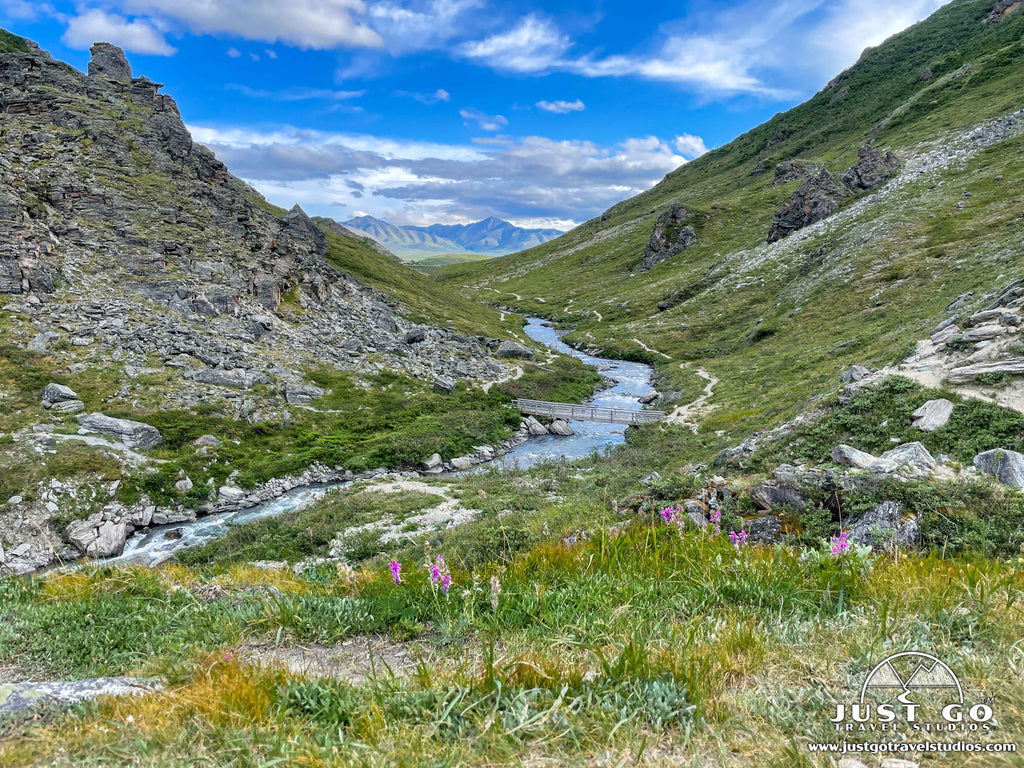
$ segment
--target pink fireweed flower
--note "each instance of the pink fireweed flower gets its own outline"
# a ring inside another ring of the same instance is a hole
[[[831,540],[831,551],[834,556],[838,556],[843,554],[848,550],[849,544],[847,540],[848,532],[842,531],[838,537],[833,536]]]
[[[741,530],[739,534],[730,529],[729,533],[730,539],[735,549],[739,554],[741,545],[746,545],[748,536],[746,531]]]
[[[389,562],[389,566],[392,574],[394,584],[397,585],[401,583],[401,578],[400,574],[401,570],[401,566],[400,562],[394,560]]]

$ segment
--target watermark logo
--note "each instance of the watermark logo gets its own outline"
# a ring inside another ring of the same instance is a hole
[[[839,739],[835,742],[809,743],[807,747],[811,752],[890,754],[1001,752],[1016,752],[1017,745],[1012,743],[994,743],[985,738],[995,727],[993,700],[985,695],[970,702],[955,672],[941,659],[923,652],[908,651],[894,654],[882,660],[866,676],[855,701],[836,704],[834,716],[829,718]],[[872,741],[871,734],[878,734]]]
[[[982,699],[972,704],[966,703],[963,688],[957,676],[945,662],[927,653],[908,651],[889,656],[872,669],[865,678],[857,703],[836,705],[836,712],[831,721],[836,724],[836,730],[852,732],[912,730],[930,732],[954,731],[973,732],[989,732],[994,714],[990,701]]]

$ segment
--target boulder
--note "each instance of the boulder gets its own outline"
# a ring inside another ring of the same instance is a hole
[[[220,498],[229,501],[236,501],[242,499],[247,495],[245,491],[236,487],[226,485],[218,488],[218,494]]]
[[[982,325],[966,331],[963,335],[964,342],[974,343],[991,340],[1006,333],[1006,328],[998,323]]]
[[[194,441],[193,444],[198,447],[218,447],[222,444],[219,439],[212,435],[207,434],[201,436]]]
[[[79,413],[85,410],[84,402],[80,400],[67,400],[53,404],[51,408],[50,407],[51,412],[63,414]]]
[[[42,396],[42,403],[43,407],[49,409],[58,403],[64,402],[68,402],[77,400],[78,396],[72,389],[66,386],[54,383],[50,383],[44,388]]]
[[[916,547],[919,539],[919,528],[917,518],[913,517],[903,521],[902,507],[897,502],[887,501],[878,505],[875,509],[850,520],[847,528],[850,540],[858,545],[887,550],[897,547],[906,549]]]
[[[749,543],[766,544],[771,544],[779,540],[782,535],[782,527],[781,518],[777,515],[763,515],[744,522],[742,527],[747,533]]]
[[[996,449],[981,453],[974,457],[973,465],[981,472],[995,477],[1005,485],[1017,488],[1024,488],[1024,455],[1015,451]]]
[[[890,152],[884,156],[871,146],[865,145],[858,152],[859,161],[840,175],[840,179],[846,186],[855,191],[862,191],[869,190],[883,183],[893,177],[900,166],[900,160]]]
[[[660,393],[654,390],[652,390],[638,397],[638,402],[644,405],[648,405],[653,403],[661,397]]]
[[[426,331],[422,327],[408,331],[404,336],[404,342],[407,344],[411,344],[420,343],[426,340]]]
[[[127,83],[132,80],[132,72],[129,64],[122,49],[109,43],[99,42],[90,47],[91,59],[88,65],[88,72],[89,76],[100,78],[107,80]]]
[[[445,376],[439,376],[433,382],[432,387],[433,391],[443,394],[451,394],[454,390],[456,385],[454,380]]]
[[[548,434],[548,429],[537,420],[534,416],[530,415],[524,421],[531,436],[540,436]]]
[[[290,384],[285,387],[285,393],[286,401],[290,404],[306,404],[311,402],[324,396],[325,390],[319,387],[311,385],[294,385]]]
[[[512,341],[504,341],[497,347],[496,355],[500,358],[518,358],[530,360],[534,359],[534,351],[523,345]]]
[[[460,456],[452,459],[450,463],[454,469],[460,471],[469,469],[477,463],[471,456]]]
[[[927,401],[912,414],[913,421],[912,426],[917,429],[927,432],[932,432],[946,425],[955,405],[947,399],[941,398]]]
[[[936,467],[937,462],[923,444],[917,441],[903,444],[881,454],[881,459],[891,461],[901,468],[906,467],[918,474],[927,474]]]
[[[180,508],[182,509],[162,509],[154,512],[151,519],[151,524],[156,526],[186,522],[194,522],[196,518],[196,514],[194,510]]]
[[[421,462],[421,467],[428,472],[440,471],[442,464],[442,456],[438,453],[434,453],[429,457]]]
[[[842,372],[839,379],[843,383],[853,383],[861,381],[871,374],[871,370],[865,367],[857,365],[851,365],[848,369]]]
[[[866,469],[877,461],[876,457],[868,453],[864,452],[845,444],[841,444],[832,451],[831,458],[835,463],[856,469]]]
[[[95,513],[84,520],[73,521],[65,528],[65,535],[68,541],[87,557],[110,557],[120,555],[123,551],[128,533],[128,523],[103,520],[103,513]]]
[[[163,438],[158,429],[150,425],[135,421],[113,418],[97,412],[79,416],[77,420],[80,427],[88,432],[110,435],[119,439],[129,448],[148,449],[152,448],[163,442]]]
[[[847,196],[845,189],[826,169],[821,170],[804,180],[791,199],[776,212],[766,241],[770,243],[783,239],[798,230],[830,216],[838,210],[839,202]]]
[[[1024,374],[1024,357],[1016,357],[988,363],[982,363],[953,369],[947,376],[947,381],[952,384],[963,384],[972,382],[977,376],[989,374],[1016,375]]]
[[[790,508],[800,510],[807,506],[808,502],[796,489],[783,487],[770,483],[762,483],[751,490],[750,495],[751,499],[759,509],[770,510],[779,507]]]
[[[679,253],[697,242],[697,236],[693,227],[685,223],[694,213],[674,203],[670,209],[659,217],[644,252],[644,258],[640,266],[640,271],[647,271],[663,261]]]
[[[194,485],[191,479],[187,475],[173,485],[176,490],[182,493],[186,493],[192,490]]]
[[[566,420],[562,419],[555,419],[547,428],[550,434],[561,436],[571,436],[575,434],[574,431]]]

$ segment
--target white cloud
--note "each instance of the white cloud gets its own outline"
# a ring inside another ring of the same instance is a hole
[[[463,108],[458,112],[468,127],[472,123],[476,123],[478,128],[485,131],[498,131],[508,124],[508,120],[503,115],[489,115],[475,108]]]
[[[366,94],[366,90],[357,90],[351,91],[297,87],[276,91],[257,89],[244,85],[231,83],[227,85],[227,89],[236,91],[252,98],[267,99],[284,102],[293,102],[309,100],[328,100],[341,101],[359,98]]]
[[[26,0],[2,0],[0,3],[0,8],[5,16],[11,19],[15,19],[32,21],[42,16],[51,16],[55,15],[55,9],[50,3],[29,2]]]
[[[506,32],[458,47],[458,54],[499,71],[538,74],[559,71],[587,77],[630,77],[678,84],[707,95],[751,94],[776,99],[793,97],[798,93],[784,83],[798,83],[803,89],[809,76],[817,82],[854,62],[864,46],[875,45],[929,14],[949,0],[840,0],[831,4],[823,0],[748,0],[716,14],[695,14],[663,24],[659,40],[648,53],[604,54],[575,52],[573,42],[550,21],[531,14]]]
[[[585,110],[585,105],[579,98],[571,102],[563,100],[553,101],[542,100],[536,103],[537,107],[543,110],[558,114],[567,114],[571,112],[580,112]]]
[[[234,58],[238,58],[242,55],[240,51],[236,48],[232,47],[226,52],[229,57]]]
[[[686,160],[668,141],[650,136],[632,138],[610,147],[583,140],[556,140],[537,136],[491,139],[471,145],[431,144],[357,134],[336,134],[285,127],[263,133],[243,128],[194,127],[194,138],[210,145],[230,168],[282,206],[299,202],[309,211],[345,218],[357,209],[394,222],[477,220],[493,215],[519,223],[567,228],[621,200],[648,188]]]
[[[256,53],[250,52],[249,55],[250,59],[254,62],[258,62],[260,60],[260,56]]]
[[[342,47],[381,47],[384,39],[366,24],[354,20],[353,15],[365,15],[367,5],[361,0],[290,0],[285,7],[277,0],[117,0],[127,12],[156,15],[175,21],[200,34],[231,34],[245,39],[284,43],[307,49],[332,49]]]
[[[484,5],[484,0],[413,0],[401,3],[390,0],[373,3],[368,9],[370,24],[383,38],[385,47],[393,54],[398,54],[442,48],[451,40],[461,34],[464,20],[468,13]]]
[[[142,19],[128,20],[122,17],[94,9],[69,19],[67,28],[62,38],[63,42],[71,48],[86,49],[96,42],[109,42],[134,53],[168,56],[173,55],[177,50],[168,44],[159,30],[149,21]]]
[[[265,52],[268,58],[276,60],[278,56],[277,52],[271,49],[266,49]]]
[[[562,58],[572,45],[571,40],[557,29],[552,22],[532,14],[521,20],[518,25],[507,32],[495,35],[480,41],[463,44],[459,50],[463,56],[497,69],[522,73],[536,73],[556,67],[562,62]]]
[[[904,0],[900,3],[889,0],[842,0],[829,6],[825,20],[818,27],[812,40],[813,58],[826,75],[835,73],[853,63],[865,47],[878,45],[889,37],[931,14],[950,0]]]
[[[679,154],[690,159],[694,159],[706,153],[708,150],[703,139],[699,136],[684,133],[675,137],[673,143]]]
[[[432,93],[421,93],[402,90],[396,91],[394,95],[402,97],[407,97],[429,106],[442,102],[446,102],[450,101],[450,93],[444,89],[438,89]]]

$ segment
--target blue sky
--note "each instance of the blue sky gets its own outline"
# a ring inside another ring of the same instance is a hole
[[[365,212],[400,224],[463,223],[494,215],[524,226],[570,227],[653,185],[671,170],[812,95],[862,51],[933,12],[944,0],[807,0],[655,3],[620,0],[551,1],[447,0],[0,0],[0,26],[35,40],[55,55],[84,71],[90,43],[101,40],[125,47],[135,73],[166,84],[194,135],[275,203],[341,219]]]

